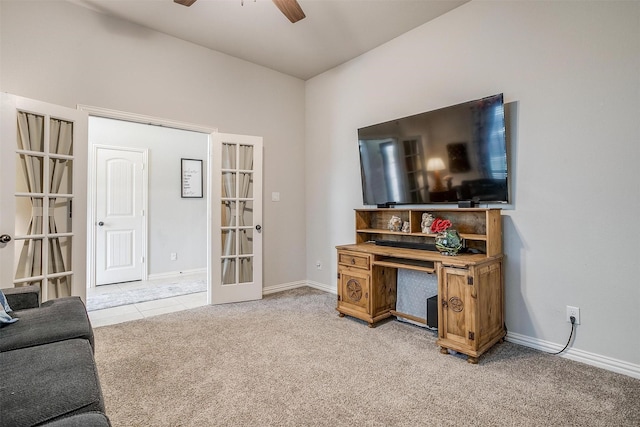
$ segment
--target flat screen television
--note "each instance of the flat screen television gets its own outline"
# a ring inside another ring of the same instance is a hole
[[[461,201],[471,201],[477,203],[509,203],[507,149],[503,95],[499,94],[358,129],[358,133],[363,199],[364,205],[457,203]]]

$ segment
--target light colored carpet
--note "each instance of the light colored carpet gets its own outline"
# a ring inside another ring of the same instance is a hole
[[[194,293],[206,291],[206,280],[200,280],[188,281],[175,279],[175,282],[167,283],[153,283],[148,286],[139,288],[124,290],[120,290],[108,293],[91,295],[87,300],[87,311],[91,311],[98,310],[131,304],[167,298]]]
[[[352,318],[339,318],[335,309],[335,296],[308,288],[301,288],[267,296],[261,301],[204,307],[96,329],[96,359],[108,414],[114,426],[432,426],[640,426],[640,380],[631,378],[510,343],[499,344],[482,357],[478,365],[469,365],[463,357],[439,354],[434,333],[396,320],[385,322],[373,329]]]

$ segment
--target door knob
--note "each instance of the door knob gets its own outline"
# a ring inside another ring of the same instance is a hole
[[[100,221],[99,223],[98,221],[98,226],[104,226],[104,222]]]
[[[0,235],[0,243],[6,243],[10,242],[12,238],[8,235],[7,234],[4,234]]]
[[[261,229],[262,229],[261,225],[256,225],[255,228],[259,234],[260,232],[261,234]]]

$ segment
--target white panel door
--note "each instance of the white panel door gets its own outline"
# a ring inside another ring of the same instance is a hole
[[[143,243],[145,224],[143,178],[145,158],[144,152],[139,151],[105,147],[96,147],[96,222],[95,226],[96,256],[96,285],[101,285],[131,281],[142,280],[145,257]]]
[[[40,286],[42,301],[71,295],[80,296],[84,301],[86,294],[86,250],[87,114],[81,111],[1,93],[2,106],[0,120],[0,285],[4,287],[36,284]]]
[[[212,176],[213,201],[218,205],[212,206],[212,228],[214,238],[212,244],[209,302],[215,304],[262,299],[262,138],[258,137],[213,133],[212,138],[212,157],[209,164],[214,165]]]

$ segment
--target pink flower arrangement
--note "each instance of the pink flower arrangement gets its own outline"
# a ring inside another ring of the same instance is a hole
[[[436,218],[431,225],[431,229],[432,233],[439,233],[445,231],[449,228],[450,228],[452,224],[451,221],[439,218]]]

